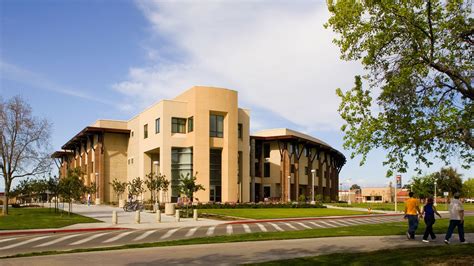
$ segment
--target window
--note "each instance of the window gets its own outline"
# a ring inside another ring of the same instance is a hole
[[[174,118],[173,116],[172,121],[172,133],[186,133],[185,130],[186,123],[186,119],[182,118]]]
[[[264,165],[264,177],[270,177],[270,164],[269,162],[265,162]]]
[[[217,137],[222,138],[223,136],[223,123],[224,117],[221,115],[215,115],[211,114],[210,117],[210,137]]]
[[[171,178],[171,190],[172,188],[171,196],[172,202],[177,202],[177,198],[179,197],[179,186],[181,177],[186,177],[187,175],[192,176],[193,168],[193,151],[192,147],[190,148],[178,148],[172,147]]]
[[[210,192],[210,201],[217,202],[221,202],[222,182],[222,151],[218,149],[210,149],[210,189],[209,194]]]
[[[240,122],[238,125],[238,137],[239,139],[243,139],[243,126]]]
[[[191,132],[193,132],[193,125],[194,127],[193,122],[193,117],[189,117],[188,120],[188,133]]]
[[[134,137],[134,131],[132,129],[131,133],[131,137]]]
[[[270,145],[269,143],[265,143],[264,146],[264,158],[269,158],[270,156]]]
[[[155,132],[156,134],[160,133],[160,118],[157,118],[155,121]]]
[[[148,124],[145,124],[144,127],[144,137],[145,139],[148,138]]]

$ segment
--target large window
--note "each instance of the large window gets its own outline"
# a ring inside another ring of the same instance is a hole
[[[186,119],[184,118],[174,118],[173,116],[172,121],[172,133],[186,133]]]
[[[148,124],[145,124],[144,127],[144,139],[148,138]]]
[[[238,137],[239,139],[243,139],[243,126],[240,122],[238,125]]]
[[[269,162],[265,162],[264,165],[264,177],[270,177],[270,164]]]
[[[264,143],[264,158],[269,158],[270,156],[270,143]]]
[[[157,118],[155,121],[155,132],[156,134],[160,133],[160,118]]]
[[[223,136],[223,123],[224,117],[221,115],[215,115],[211,114],[210,117],[210,137],[217,137],[222,138]]]
[[[194,120],[193,117],[189,117],[188,120],[188,133],[191,132],[193,132],[194,122],[193,124]]]
[[[172,150],[171,175],[172,175],[171,180],[171,187],[172,191],[171,194],[171,198],[172,202],[177,202],[177,198],[179,197],[179,186],[181,177],[185,177],[189,174],[191,177],[193,169],[193,151],[192,147],[190,148],[177,148],[173,147]]]
[[[211,149],[210,152],[210,201],[217,202],[221,202],[221,198],[222,174],[222,151],[219,149]]]

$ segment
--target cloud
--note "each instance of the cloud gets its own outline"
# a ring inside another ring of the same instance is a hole
[[[36,88],[50,91],[82,99],[96,102],[112,106],[121,107],[112,102],[92,96],[76,88],[72,88],[52,81],[39,74],[15,65],[8,63],[4,61],[0,60],[0,78],[13,81],[23,84]]]
[[[125,95],[128,101],[133,98],[141,108],[161,98],[171,98],[193,85],[205,85],[223,87],[238,90],[240,105],[244,107],[264,109],[289,121],[308,131],[325,130],[338,130],[342,122],[337,112],[339,100],[335,94],[336,87],[347,88],[353,87],[353,76],[362,72],[360,64],[339,61],[339,50],[332,43],[333,33],[323,27],[329,16],[325,3],[299,2],[294,3],[272,2],[226,2],[214,1],[194,3],[190,2],[164,2],[138,1],[137,5],[151,25],[154,40],[161,40],[156,45],[156,49],[146,49],[151,64],[145,66],[135,66],[130,69],[127,79],[113,85],[114,88]]]

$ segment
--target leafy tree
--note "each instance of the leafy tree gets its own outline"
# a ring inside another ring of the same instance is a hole
[[[44,202],[42,196],[48,189],[47,180],[45,179],[34,179],[30,181],[31,183],[32,194],[36,196],[37,200],[41,200],[43,204]]]
[[[151,193],[151,198],[157,205],[158,201],[158,194],[161,189],[162,189],[163,185],[163,183],[166,179],[165,180],[165,176],[160,173],[157,174],[151,173],[145,176],[148,178],[144,181],[147,187]]]
[[[466,180],[465,180],[462,187],[462,193],[465,198],[474,198],[474,178],[470,178]]]
[[[51,177],[51,175],[50,175],[47,181],[47,183],[48,191],[50,192],[54,199],[55,212],[58,212],[59,206],[58,207],[59,202],[58,197],[59,199],[60,190],[59,183],[59,179],[57,176]]]
[[[451,195],[457,192],[462,192],[462,175],[458,173],[457,173],[456,169],[452,168],[453,167],[450,167],[446,168],[441,168],[441,170],[440,171],[433,174],[433,178],[436,179],[439,190],[443,192],[449,192],[450,194]]]
[[[79,167],[74,169],[69,169],[65,177],[62,177],[59,181],[59,190],[60,194],[65,201],[70,205],[68,210],[69,214],[72,212],[72,201],[75,199],[79,199],[83,195],[84,189],[84,184],[80,177],[83,175]]]
[[[360,190],[361,188],[359,185],[355,184],[353,184],[350,188],[350,190]]]
[[[141,177],[138,177],[128,182],[128,190],[130,194],[134,197],[137,197],[142,194],[145,190],[143,186],[144,185],[144,181],[139,178]]]
[[[340,47],[342,60],[360,61],[366,70],[365,88],[361,76],[355,76],[355,88],[344,93],[338,88],[337,93],[342,100],[339,111],[345,122],[341,129],[345,132],[344,147],[352,150],[351,158],[362,154],[361,164],[365,163],[367,155],[371,149],[382,148],[388,151],[384,164],[401,173],[406,172],[408,165],[406,157],[415,157],[417,165],[416,169],[420,172],[419,165],[433,165],[428,156],[432,155],[448,163],[451,157],[461,158],[466,169],[474,162],[474,140],[472,135],[474,126],[474,90],[473,86],[474,24],[471,11],[472,1],[441,1],[437,0],[415,1],[377,1],[329,0],[328,5],[331,16],[325,26],[331,28],[338,36],[333,42]],[[387,170],[387,176],[393,176],[392,170]],[[376,99],[371,98],[377,93]]]
[[[5,192],[5,200],[3,203],[3,215],[8,215],[8,202],[10,195],[11,184],[14,179],[43,174],[47,172],[51,163],[48,152],[50,135],[50,123],[45,119],[41,119],[33,116],[31,107],[19,96],[16,96],[7,101],[0,98],[0,175],[4,178]]]
[[[433,175],[427,175],[425,176],[418,177],[414,177],[412,178],[411,187],[411,191],[415,193],[415,196],[424,199],[434,195],[434,180],[432,176]]]
[[[115,179],[109,184],[111,185],[114,192],[117,197],[117,200],[120,200],[121,198],[121,194],[122,196],[125,191],[127,186],[127,182],[120,182],[117,178],[113,178]]]
[[[206,189],[201,185],[196,183],[198,173],[196,172],[195,176],[190,176],[189,172],[185,177],[182,173],[181,176],[180,183],[178,188],[180,192],[181,193],[185,195],[191,202],[193,202],[194,194],[194,193]],[[188,206],[189,207],[188,201],[186,204],[186,212],[185,217],[189,217],[190,214]]]

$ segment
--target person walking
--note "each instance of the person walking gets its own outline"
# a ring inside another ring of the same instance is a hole
[[[459,199],[460,195],[458,192],[454,194],[454,199],[451,200],[449,207],[450,217],[450,221],[447,233],[446,234],[444,242],[447,244],[450,244],[450,239],[456,226],[458,229],[459,239],[461,243],[467,243],[464,236],[464,210],[461,202]]]
[[[409,197],[410,198],[405,201],[405,217],[408,221],[408,230],[406,234],[408,239],[410,240],[414,240],[415,238],[415,233],[418,227],[419,220],[418,219],[418,215],[422,215],[419,206],[419,202],[416,198],[412,197],[415,195],[414,194],[413,192],[409,192]]]
[[[432,236],[431,237],[432,240],[436,239],[436,235],[435,235],[433,230],[433,226],[435,222],[435,214],[439,216],[440,219],[442,217],[441,216],[437,211],[435,206],[433,205],[434,201],[432,197],[429,197],[426,204],[423,208],[422,212],[422,216],[424,216],[424,221],[426,225],[426,228],[423,237],[422,242],[428,243],[428,236]]]

